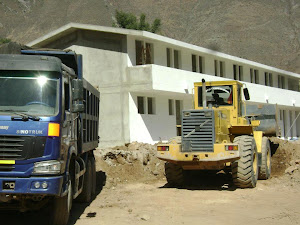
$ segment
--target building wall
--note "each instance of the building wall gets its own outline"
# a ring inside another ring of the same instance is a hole
[[[130,142],[136,141],[141,142],[151,143],[153,144],[161,140],[166,141],[172,137],[177,136],[176,127],[176,111],[173,115],[169,115],[169,99],[182,101],[182,109],[190,109],[192,106],[192,97],[189,95],[180,94],[182,95],[172,95],[172,93],[167,94],[163,94],[158,92],[131,92],[129,95],[130,135]],[[148,114],[146,109],[145,114],[138,114],[137,99],[138,96],[145,97],[151,97],[155,99],[155,114]],[[175,100],[174,102],[173,109],[175,110]]]
[[[100,146],[102,147],[114,145],[122,145],[129,142],[129,134],[128,95],[128,91],[123,87],[124,77],[127,65],[127,54],[119,52],[74,45],[68,47],[77,53],[83,55],[83,70],[84,76],[93,86],[98,87],[100,94],[100,121],[99,126]]]

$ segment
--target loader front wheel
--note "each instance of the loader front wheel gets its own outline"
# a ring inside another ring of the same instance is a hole
[[[165,172],[167,181],[169,185],[170,186],[175,187],[179,187],[183,186],[184,182],[184,171],[182,167],[178,165],[172,163],[166,162],[165,165]]]
[[[267,137],[263,137],[262,140],[262,147],[261,152],[262,156],[261,161],[261,166],[259,172],[259,179],[267,180],[270,176],[271,172],[271,151],[269,139]]]
[[[232,175],[233,181],[236,187],[243,188],[254,188],[256,185],[258,177],[258,158],[256,145],[255,141],[253,137],[244,135],[245,136],[239,136],[234,139],[234,143],[239,145],[239,147],[240,159],[232,163],[231,167],[232,171]]]

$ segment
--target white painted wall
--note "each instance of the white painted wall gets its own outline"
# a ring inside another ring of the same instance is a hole
[[[97,87],[100,92],[100,120],[99,127],[100,145],[101,147],[121,145],[129,142],[129,137],[128,92],[123,86],[127,64],[127,54],[123,53],[87,47],[73,45],[73,46],[68,47],[77,53],[83,55],[83,70],[84,78],[88,80],[93,86]]]
[[[133,93],[133,92],[129,94],[130,135],[130,142],[136,141],[141,142],[151,143],[153,144],[161,140],[166,141],[172,137],[176,136],[176,114],[172,115],[169,115],[168,99],[181,100],[183,101],[183,109],[190,109],[192,106],[192,96],[183,94],[174,96],[172,93],[165,94],[167,93],[162,94],[157,92],[145,92]],[[155,98],[155,106],[156,110],[154,115],[147,114],[147,108],[145,114],[138,114],[137,103],[137,96],[151,97]],[[175,110],[175,103],[174,105],[174,112]]]

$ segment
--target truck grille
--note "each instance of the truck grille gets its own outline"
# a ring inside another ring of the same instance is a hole
[[[18,159],[22,157],[21,153],[24,146],[24,141],[22,138],[18,137],[15,137],[3,136],[1,137],[0,138],[0,159]]]
[[[43,156],[44,150],[45,149],[46,137],[23,136],[0,136],[0,160],[21,160]]]
[[[214,123],[214,114],[213,110],[206,109],[202,110],[187,110],[183,111],[182,118],[182,152],[192,152],[196,151],[201,152],[213,152],[213,147],[215,139]]]

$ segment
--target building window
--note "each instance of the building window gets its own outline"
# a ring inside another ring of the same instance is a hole
[[[256,84],[259,84],[259,71],[256,69],[254,69],[254,73],[255,81]]]
[[[257,69],[254,69],[250,68],[250,79],[251,83],[254,83],[259,84],[259,74]]]
[[[180,67],[180,55],[178,50],[174,50],[174,68],[175,68],[179,69]]]
[[[173,67],[179,69],[180,69],[181,65],[181,62],[180,51],[171,49],[172,48],[168,48],[166,49],[167,55],[167,66],[169,67]]]
[[[272,73],[265,72],[264,76],[265,74],[265,85],[268,86],[273,86],[273,80]]]
[[[216,60],[214,60],[214,68],[215,76],[218,76],[218,61]]]
[[[142,41],[137,40],[135,41],[136,51],[136,65],[151,64],[155,63],[154,62],[154,55],[153,44],[151,43],[146,43]]]
[[[144,114],[145,112],[145,110],[144,97],[140,96],[137,97],[138,105],[138,113],[140,114]]]
[[[155,114],[155,99],[152,97],[148,97],[147,99],[148,113],[149,114]]]
[[[193,55],[192,53],[192,72],[197,72],[197,64],[196,55]]]
[[[168,100],[169,114],[170,115],[174,115],[174,100],[170,99]]]
[[[204,71],[204,58],[201,56],[199,56],[192,54],[192,71],[195,72],[203,73]]]
[[[224,76],[225,62],[216,60],[214,60],[214,66],[215,76],[225,77]]]
[[[219,65],[220,69],[219,67],[220,74],[220,77],[224,77],[224,72],[225,62],[221,61],[220,60]]]
[[[286,89],[285,88],[285,77],[281,75],[278,75],[278,88]]]
[[[176,121],[176,125],[181,125],[181,117],[183,106],[183,101],[181,100],[176,100],[175,103]]]
[[[253,83],[254,83],[254,79],[253,70],[254,69],[250,68],[250,82]]]
[[[240,66],[234,64],[233,66],[233,70],[234,80],[237,80],[242,81],[243,79],[243,68],[244,67]]]
[[[146,114],[146,112],[149,114],[155,114],[155,98],[151,97],[137,96],[137,101],[138,113],[141,114]],[[146,109],[146,104],[145,100],[147,100],[147,107]]]
[[[135,41],[136,51],[136,65],[142,65],[143,63],[143,46],[142,41],[135,40],[137,41]]]
[[[146,64],[153,64],[154,62],[154,51],[153,44],[151,43],[146,43],[146,47],[145,51],[146,51],[144,55],[145,55],[146,59],[145,60]]]
[[[201,56],[199,56],[199,71],[200,73],[204,73],[204,58]]]
[[[172,52],[170,48],[165,49],[167,50],[167,67],[172,67],[172,63],[171,65],[172,59]]]
[[[288,90],[297,91],[299,91],[299,80],[297,79],[292,78],[288,78]]]

